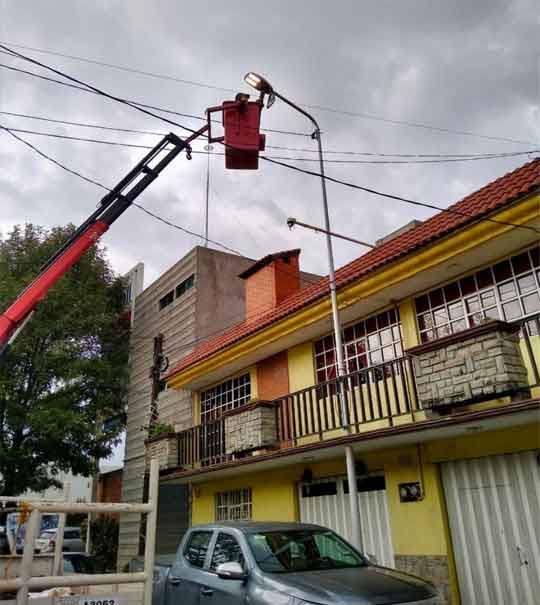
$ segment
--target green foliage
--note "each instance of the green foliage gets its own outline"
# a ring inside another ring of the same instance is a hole
[[[91,541],[91,553],[95,560],[97,573],[116,572],[118,548],[119,528],[119,523],[117,519],[108,515],[102,515],[90,523],[91,533],[90,537]]]
[[[148,433],[148,437],[151,438],[159,436],[165,434],[174,433],[175,431],[173,425],[164,423],[160,423],[158,422],[150,427]]]
[[[19,494],[28,489],[39,491],[58,483],[52,477],[60,471],[88,476],[96,470],[96,460],[107,457],[118,440],[123,428],[121,424],[105,428],[100,420],[122,413],[124,407],[126,390],[129,321],[124,312],[122,301],[122,281],[113,274],[102,248],[95,246],[59,281],[40,304],[37,311],[8,352],[0,361],[0,494]],[[46,229],[29,224],[15,229],[5,238],[0,240],[0,311],[4,310],[33,279],[41,266],[66,239],[75,227]]]

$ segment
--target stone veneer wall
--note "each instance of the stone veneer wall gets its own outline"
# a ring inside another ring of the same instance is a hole
[[[273,405],[268,402],[257,402],[228,412],[225,418],[225,442],[227,454],[233,454],[261,448],[275,444],[277,437],[275,411]]]
[[[178,465],[178,442],[175,434],[166,434],[146,440],[145,444],[146,448],[146,464],[149,465],[151,459],[158,458],[160,470],[177,467]]]
[[[395,555],[395,564],[397,569],[419,576],[432,582],[437,587],[439,594],[437,601],[437,605],[452,605],[450,586],[450,581],[448,563],[448,558],[443,555]]]
[[[423,408],[437,407],[488,398],[490,396],[507,395],[528,387],[527,371],[522,358],[519,343],[518,326],[495,320],[456,334],[412,348],[407,351],[413,358],[414,369],[419,401]]]

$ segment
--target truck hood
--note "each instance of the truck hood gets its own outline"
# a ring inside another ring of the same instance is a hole
[[[281,592],[314,603],[322,605],[392,605],[425,600],[436,595],[435,587],[421,579],[392,569],[372,565],[361,568],[334,570],[326,570],[280,574],[265,574],[269,586],[275,583],[275,588]]]

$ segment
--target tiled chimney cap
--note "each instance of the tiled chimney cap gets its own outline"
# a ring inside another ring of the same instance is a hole
[[[238,276],[238,277],[242,279],[246,279],[264,267],[275,261],[280,259],[284,260],[288,259],[292,257],[299,256],[301,249],[292,249],[288,250],[279,252],[272,254],[267,255],[256,262]]]

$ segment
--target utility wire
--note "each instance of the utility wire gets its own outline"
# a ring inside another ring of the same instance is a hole
[[[446,208],[429,203],[410,199],[395,195],[386,193],[370,188],[365,187],[312,171],[308,170],[264,156],[259,156],[266,161],[305,174],[322,178],[328,181],[378,196],[413,205],[432,209],[451,214],[473,219],[479,222],[483,221],[523,229],[540,233],[540,229],[533,226],[525,225],[520,225],[515,223],[503,221],[487,217],[483,217],[479,218],[474,215],[452,208]]]
[[[301,103],[305,107],[316,110],[392,124],[423,129],[438,132],[505,142],[532,145],[537,145],[538,142],[525,141],[504,137],[494,136],[462,130],[457,130],[419,122],[393,119],[364,112],[357,112],[313,104]],[[142,75],[148,77],[171,81],[198,87],[226,92],[237,92],[232,89],[195,81],[183,79],[172,76],[120,65],[63,53],[17,44],[3,43],[13,47],[51,55],[127,72]]]
[[[2,63],[0,63],[0,67],[15,72],[20,73],[59,85],[68,87],[74,89],[93,94],[99,94],[93,90],[67,82],[65,82],[30,71],[18,68]],[[141,108],[151,109],[165,113],[202,121],[206,121],[206,119],[198,115],[182,113],[174,110],[160,107],[128,99],[124,100],[133,106],[137,106]],[[302,137],[310,137],[311,135],[307,133],[284,130],[277,129],[261,128],[262,131],[269,132],[276,134],[290,135]],[[13,58],[23,58],[1,50],[0,53],[7,54]],[[215,123],[220,123],[219,121],[211,120]],[[33,61],[29,58],[24,60]],[[179,127],[184,128],[183,126],[178,125]]]
[[[478,220],[529,230],[540,233],[540,229],[526,225],[520,225],[508,222],[500,221],[488,217],[484,217],[479,219],[473,215],[458,210],[446,208],[435,205],[381,192],[373,189],[364,187],[312,171],[307,170],[278,160],[263,156],[260,156],[262,160],[299,172],[320,178],[324,178],[329,181],[389,199],[422,207],[433,209],[444,212]],[[63,73],[39,62],[34,59],[29,58],[0,44],[0,48],[34,64],[38,65],[50,71],[88,88],[103,96],[129,106],[141,112],[174,125],[185,129],[191,132],[196,132],[182,125],[137,106],[130,102],[100,90],[73,77]]]
[[[345,155],[375,157],[425,158],[462,158],[496,156],[500,156],[509,153],[504,151],[497,152],[475,153],[447,154],[407,153],[387,153],[346,150],[341,151],[339,150],[323,149],[324,154]],[[165,132],[124,128],[84,122],[61,120],[43,116],[6,111],[0,111],[0,114],[8,116],[41,121],[65,125],[103,130],[155,136],[166,136]],[[266,148],[304,153],[318,153],[317,148],[304,148],[270,145],[266,145]],[[197,116],[193,116],[189,114],[177,114],[186,117],[201,119]]]
[[[494,153],[490,154],[444,158],[399,160],[356,160],[330,159],[325,161],[325,163],[345,164],[363,164],[371,165],[382,164],[386,165],[391,164],[429,164],[461,162],[482,160],[512,158],[536,153],[540,152],[540,148],[526,151]],[[10,128],[11,131],[26,134],[36,135],[65,140],[69,140],[114,146],[143,149],[151,149],[154,147],[147,145],[81,137],[26,129]],[[259,156],[271,159],[304,162],[318,162],[318,158],[313,158],[282,156]],[[223,156],[226,154],[219,152],[210,152],[199,150],[192,150],[192,154],[201,154],[219,156]]]

